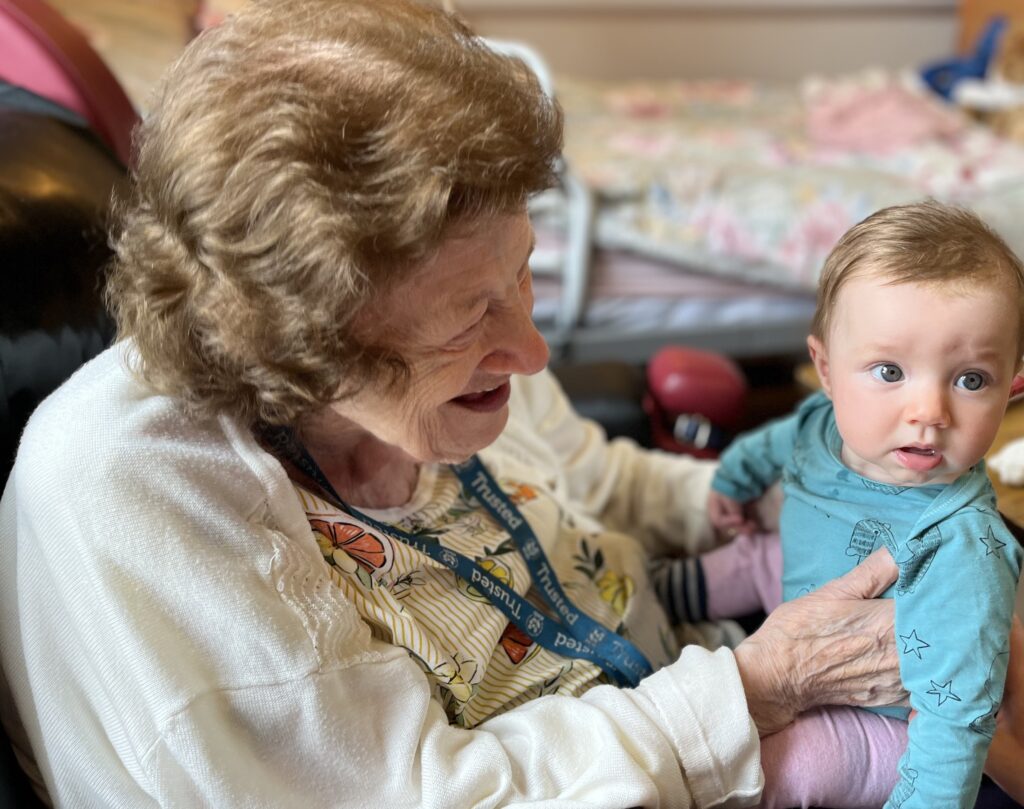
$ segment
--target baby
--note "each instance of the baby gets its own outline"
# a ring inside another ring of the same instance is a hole
[[[929,202],[883,209],[848,231],[828,257],[819,286],[817,310],[807,345],[824,391],[805,400],[793,415],[739,438],[723,455],[710,498],[709,513],[716,528],[745,536],[699,559],[676,563],[657,580],[661,596],[676,620],[738,616],[814,590],[885,546],[899,566],[899,579],[886,595],[895,597],[895,626],[902,678],[915,713],[904,736],[906,709],[876,709],[876,714],[838,707],[801,718],[777,744],[765,738],[766,805],[878,806],[888,793],[887,809],[973,807],[1004,686],[1015,591],[1021,567],[1021,549],[1000,518],[982,458],[996,435],[1024,349],[1024,267],[1004,242],[970,212]],[[784,496],[780,527],[782,554],[771,537],[751,537],[745,507],[781,479]],[[893,759],[907,738],[897,770],[877,766]]]

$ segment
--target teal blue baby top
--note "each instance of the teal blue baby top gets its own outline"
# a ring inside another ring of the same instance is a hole
[[[756,498],[781,477],[785,497],[780,522],[784,562],[783,597],[788,600],[811,591],[852,569],[877,548],[886,546],[899,566],[899,580],[884,596],[895,597],[895,628],[902,680],[917,714],[910,724],[908,747],[899,764],[900,780],[885,805],[886,809],[973,808],[1002,693],[1008,658],[1008,637],[1023,552],[997,512],[995,495],[982,462],[950,484],[908,487],[878,483],[849,470],[841,461],[842,444],[829,398],[817,393],[803,402],[794,414],[737,439],[724,454],[712,488],[743,503]]]

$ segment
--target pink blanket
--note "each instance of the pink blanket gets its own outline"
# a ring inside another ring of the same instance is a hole
[[[952,136],[964,128],[964,122],[958,114],[944,108],[940,102],[892,83],[877,87],[822,87],[807,105],[808,133],[816,145],[840,149],[876,153],[887,153],[928,140]]]

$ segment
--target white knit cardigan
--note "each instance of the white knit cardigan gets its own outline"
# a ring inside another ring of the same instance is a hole
[[[6,716],[20,719],[53,801],[67,807],[416,807],[681,807],[742,806],[755,802],[762,784],[758,741],[731,652],[687,646],[679,658],[631,690],[599,685],[580,697],[546,695],[467,730],[449,725],[420,668],[402,649],[376,640],[331,578],[283,467],[229,418],[199,423],[186,419],[173,399],[152,394],[126,370],[131,343],[112,348],[83,368],[35,412],[0,507],[0,640]],[[672,547],[693,553],[711,543],[703,506],[714,466],[690,459],[642,451],[628,441],[607,442],[598,427],[577,417],[549,373],[515,381],[508,429],[482,456],[497,474],[503,463],[525,461],[579,519],[634,535],[651,551]]]

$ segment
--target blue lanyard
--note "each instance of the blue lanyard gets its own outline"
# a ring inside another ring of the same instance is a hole
[[[627,639],[611,631],[578,609],[566,595],[535,534],[519,510],[499,486],[476,456],[451,468],[464,488],[478,500],[498,524],[508,532],[525,560],[533,582],[556,617],[543,614],[506,584],[464,555],[381,522],[348,505],[337,493],[313,458],[288,427],[268,427],[262,428],[262,434],[275,454],[290,461],[309,477],[347,513],[388,536],[425,554],[453,571],[488,597],[489,601],[522,631],[541,646],[559,655],[584,659],[596,664],[617,684],[634,687],[653,670],[644,655]]]

